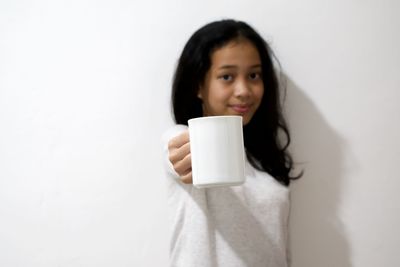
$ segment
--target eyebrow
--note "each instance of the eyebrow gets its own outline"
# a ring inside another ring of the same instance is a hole
[[[223,65],[217,69],[233,69],[238,67],[235,65]],[[261,67],[261,64],[257,64],[250,66],[251,70],[253,68],[257,68]]]

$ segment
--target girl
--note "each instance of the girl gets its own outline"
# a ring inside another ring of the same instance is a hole
[[[169,206],[173,215],[170,254],[170,266],[200,267],[246,267],[283,267],[288,266],[287,239],[287,231],[289,211],[289,194],[288,187],[291,180],[302,176],[292,177],[293,162],[287,150],[290,142],[289,132],[281,111],[278,80],[273,66],[271,49],[254,29],[244,22],[231,20],[222,20],[205,25],[193,34],[185,46],[179,60],[173,82],[172,95],[172,105],[176,126],[164,133],[165,162],[169,177]],[[199,189],[192,186],[190,147],[190,142],[187,128],[188,120],[196,117],[217,115],[241,115],[243,119],[244,140],[246,153],[246,181],[242,186]]]

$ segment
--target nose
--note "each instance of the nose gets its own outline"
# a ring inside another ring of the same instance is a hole
[[[234,95],[239,98],[246,98],[250,97],[251,93],[251,87],[245,80],[241,79],[242,80],[238,80],[236,85],[235,88]]]

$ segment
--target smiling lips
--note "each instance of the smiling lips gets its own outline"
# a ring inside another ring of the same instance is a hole
[[[229,105],[229,107],[233,109],[235,112],[243,114],[248,112],[250,110],[250,106],[252,105],[246,104],[237,104],[235,105]]]

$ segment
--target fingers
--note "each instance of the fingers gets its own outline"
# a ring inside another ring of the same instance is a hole
[[[174,147],[171,147],[169,153],[169,159],[173,164],[178,162],[182,160],[189,154],[190,154],[190,143],[187,143],[177,148]]]
[[[168,144],[169,155],[169,159],[173,165],[174,164],[183,159],[186,155],[190,153],[189,133],[190,132],[186,131],[181,134],[171,139]]]
[[[186,131],[181,134],[171,139],[168,144],[169,155],[169,159],[172,164],[174,169],[179,176],[182,182],[188,184],[192,183],[191,160],[190,148],[189,135],[189,131]]]
[[[181,176],[182,176],[186,175],[190,170],[191,172],[191,154],[187,154],[182,160],[178,161],[174,164],[173,165],[176,172]]]
[[[180,177],[181,181],[186,184],[191,184],[193,183],[192,178],[192,172],[190,171],[189,173],[185,175]]]
[[[189,131],[187,130],[181,134],[173,138],[169,141],[168,146],[169,149],[174,148],[178,148],[182,146],[187,143],[189,143]]]

